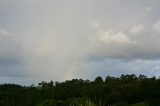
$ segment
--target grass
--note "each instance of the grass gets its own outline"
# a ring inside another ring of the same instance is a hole
[[[93,102],[89,99],[84,99],[80,100],[80,101],[75,99],[76,100],[72,101],[72,103],[68,106],[106,106],[104,105],[106,104],[101,101],[95,103]]]

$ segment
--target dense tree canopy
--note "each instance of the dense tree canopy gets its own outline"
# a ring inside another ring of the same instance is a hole
[[[154,78],[156,77],[148,78],[144,75],[140,75],[137,77],[136,75],[132,74],[133,75],[120,75],[122,76],[116,78],[114,77],[107,76],[103,82],[103,78],[99,76],[93,81],[79,79],[67,80],[64,82],[45,82],[43,81],[36,86],[29,86],[29,87],[13,84],[4,84],[0,85],[0,106],[69,106],[73,105],[76,106],[81,106],[80,104],[90,103],[93,106],[97,106],[93,104],[100,104],[104,106],[108,106],[109,104],[117,106],[160,106],[160,79]]]

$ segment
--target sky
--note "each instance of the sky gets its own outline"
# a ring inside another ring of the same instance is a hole
[[[160,9],[160,0],[0,0],[0,84],[5,83],[14,83],[24,85],[36,84],[42,81],[60,81],[69,80],[74,78],[78,78],[94,80],[94,77],[101,76],[105,79],[106,76],[119,76],[122,74],[137,74],[135,75],[143,74],[149,77],[155,76],[160,77],[160,14],[159,16]]]

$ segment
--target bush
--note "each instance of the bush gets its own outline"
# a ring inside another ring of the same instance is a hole
[[[57,101],[53,99],[49,99],[45,100],[41,102],[40,102],[38,106],[66,106],[66,102],[59,100]]]
[[[86,98],[69,98],[71,99],[67,99],[67,102],[69,106],[96,106],[90,99]]]
[[[149,104],[145,102],[140,102],[138,103],[130,105],[132,106],[149,106]]]
[[[130,105],[126,102],[122,101],[118,102],[114,105],[117,106],[128,106]]]

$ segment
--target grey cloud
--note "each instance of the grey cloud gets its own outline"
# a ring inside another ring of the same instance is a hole
[[[4,28],[0,28],[0,76],[21,76],[22,73],[20,73],[21,71],[23,62],[22,59],[23,58],[21,52],[22,54],[22,49],[20,45],[16,39],[14,35],[5,29]]]
[[[0,3],[0,22],[5,28],[1,27],[0,32],[0,54],[1,76],[22,76],[35,77],[43,80],[48,79],[59,80],[63,79],[68,70],[75,70],[72,75],[72,71],[69,76],[86,77],[91,74],[90,78],[99,74],[103,75],[106,73],[114,75],[117,75],[121,73],[147,73],[151,68],[159,65],[152,65],[157,64],[160,57],[160,49],[159,44],[160,38],[158,29],[160,24],[156,24],[160,18],[158,14],[160,10],[159,6],[159,1],[144,0],[138,1],[118,0],[85,0],[79,1],[71,0],[67,1],[41,0],[13,0],[2,0]],[[150,60],[157,61],[148,66],[142,64]],[[137,60],[141,60],[140,65],[138,65]],[[111,71],[105,71],[106,67]],[[100,67],[103,71],[98,71]],[[7,81],[12,79],[6,78]],[[137,65],[138,69],[134,69]],[[123,71],[125,69],[131,71]],[[141,70],[147,70],[146,72]]]
[[[70,77],[69,75],[68,79],[77,78],[82,78],[86,79],[88,78],[94,80],[95,77],[98,76],[102,76],[104,79],[107,76],[113,76],[117,77],[121,75],[122,74],[134,74],[139,75],[137,74],[142,74],[146,75],[150,77],[154,76],[158,76],[159,74],[158,70],[160,69],[158,68],[159,69],[155,68],[155,67],[159,67],[159,65],[160,61],[159,60],[155,61],[151,60],[140,60],[128,61],[124,61],[116,59],[106,59],[102,61],[89,61],[81,62],[77,63],[73,69],[70,73]],[[85,73],[87,74],[82,74]],[[88,71],[89,70],[91,71]]]
[[[133,27],[131,26],[128,28],[121,30],[115,31],[113,30],[103,29],[103,27],[99,27],[97,30],[96,28],[90,37],[89,36],[90,44],[89,50],[91,58],[95,58],[94,57],[101,59],[107,58],[128,59],[159,59],[160,57],[160,47],[157,45],[159,45],[160,37],[158,32],[154,29],[158,30],[158,22],[155,23],[154,26],[150,25],[143,27],[142,24],[139,24],[139,26],[135,25]],[[129,29],[130,28],[131,28],[132,32],[132,34]],[[134,33],[133,31],[134,29]]]

